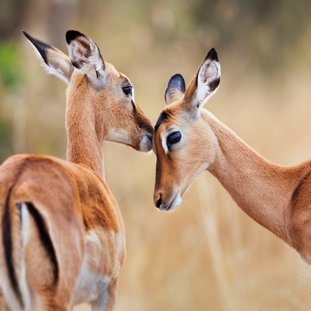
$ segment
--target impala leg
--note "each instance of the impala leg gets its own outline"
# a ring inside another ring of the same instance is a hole
[[[50,288],[46,287],[40,290],[32,291],[32,299],[30,307],[23,309],[25,311],[74,311],[74,306],[72,305],[73,295],[71,288],[73,288],[69,282],[69,290],[68,287],[61,286],[56,289],[54,287]],[[16,311],[14,310],[9,310],[3,309],[6,311]]]
[[[0,311],[5,311],[5,303],[2,293],[0,288],[0,290]]]
[[[42,310],[47,311],[70,311],[71,309],[70,305],[66,304],[67,305],[56,303],[51,302],[53,303],[49,303],[45,305],[42,309]]]
[[[2,296],[0,296],[0,311],[6,311],[6,306]]]
[[[6,305],[1,289],[0,287],[0,311],[9,311],[9,310]]]
[[[118,287],[118,280],[116,279],[112,279],[108,287],[96,300],[91,303],[91,310],[94,311],[113,311],[115,306]]]

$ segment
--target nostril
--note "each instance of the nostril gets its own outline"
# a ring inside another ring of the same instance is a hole
[[[162,204],[162,196],[163,195],[159,194],[159,197],[156,202],[156,207],[159,208]]]
[[[147,135],[149,134],[146,135],[148,139],[150,142],[151,144],[152,142],[152,135]]]

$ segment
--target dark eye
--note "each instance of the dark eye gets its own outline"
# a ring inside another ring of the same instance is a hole
[[[180,132],[178,131],[174,131],[176,132],[173,132],[167,136],[167,143],[168,149],[170,149],[172,145],[177,143],[181,140],[181,136],[182,137]]]
[[[132,86],[129,85],[127,86],[122,87],[122,89],[123,93],[127,96],[132,95]]]

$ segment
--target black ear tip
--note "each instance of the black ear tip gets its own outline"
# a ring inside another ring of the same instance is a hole
[[[218,55],[215,49],[213,47],[208,53],[205,59],[205,60],[209,59],[213,61],[214,60],[219,61]]]
[[[25,31],[23,30],[22,32],[27,39],[31,41],[34,39],[32,36]]]
[[[66,33],[66,40],[67,44],[69,44],[78,37],[83,36],[85,35],[80,32],[75,30],[68,30]]]
[[[46,43],[42,41],[31,36],[31,35],[24,31],[22,31],[25,36],[38,51],[41,55],[45,63],[48,65],[47,55],[46,52],[48,49],[52,49],[53,47]]]
[[[183,76],[180,74],[178,73],[174,75],[170,78],[167,89],[174,88],[176,88],[182,91],[183,92],[185,92],[186,86],[185,87],[185,82]]]
[[[179,80],[183,80],[183,76],[179,73],[177,73],[173,75],[170,79],[171,80],[178,79]]]

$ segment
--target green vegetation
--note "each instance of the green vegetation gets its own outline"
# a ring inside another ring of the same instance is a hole
[[[20,86],[22,82],[22,75],[21,56],[19,48],[16,43],[8,42],[0,42],[0,81],[4,87],[8,92],[13,92],[17,90]]]

